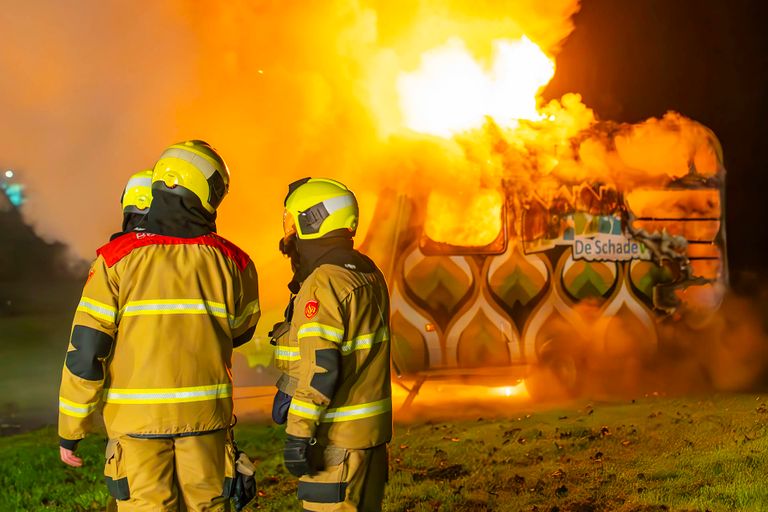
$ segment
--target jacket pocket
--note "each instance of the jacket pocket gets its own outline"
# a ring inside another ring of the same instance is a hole
[[[346,498],[349,451],[334,447],[326,447],[322,455],[325,465],[324,469],[315,474],[302,477],[298,484],[298,498],[312,503],[339,503],[344,502]]]
[[[105,481],[109,492],[111,496],[118,500],[128,500],[130,497],[130,492],[126,469],[121,446],[118,440],[114,439],[110,439],[107,444],[105,456],[106,460],[104,471]]]

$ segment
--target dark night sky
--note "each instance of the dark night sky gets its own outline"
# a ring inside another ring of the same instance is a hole
[[[546,92],[546,97],[558,97],[567,92],[578,92],[601,119],[632,122],[663,115],[667,110],[675,110],[710,127],[722,142],[727,173],[726,192],[727,237],[732,283],[744,278],[744,270],[757,271],[764,276],[768,275],[768,140],[765,133],[768,124],[768,1],[684,0],[584,0],[581,11],[575,18],[576,28],[557,57],[557,73]]]

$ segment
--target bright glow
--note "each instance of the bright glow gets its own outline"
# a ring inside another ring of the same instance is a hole
[[[508,400],[511,402],[526,401],[531,399],[523,379],[511,385],[500,387],[493,387],[465,382],[460,384],[441,381],[428,381],[424,384],[415,400],[415,404],[420,405],[428,404],[432,406],[442,404],[499,404],[504,403]],[[408,393],[398,386],[392,386],[392,393],[396,408],[404,401]],[[457,412],[461,409],[456,408]]]
[[[510,397],[527,396],[528,394],[526,386],[524,381],[521,381],[513,386],[509,386],[501,387],[491,388],[491,395],[497,396]]]
[[[445,45],[423,54],[421,68],[414,72],[401,74],[398,81],[401,106],[407,127],[415,131],[448,137],[453,134],[482,126],[489,115],[501,126],[512,127],[521,119],[533,120],[542,118],[537,109],[537,95],[554,75],[555,63],[540,48],[526,37],[515,41],[505,40],[495,41],[491,69],[487,70],[475,60],[461,40],[453,38]]]
[[[4,172],[6,178],[13,178],[14,174],[14,172],[13,171],[9,169],[10,170],[6,170],[5,173]]]

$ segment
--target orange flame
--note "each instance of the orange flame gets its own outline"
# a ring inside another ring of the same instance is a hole
[[[430,194],[427,204],[427,211],[424,228],[425,235],[432,240],[462,247],[481,247],[491,243],[500,235],[502,228],[502,219],[501,214],[504,197],[499,190],[492,189],[485,189],[469,196],[460,197],[435,191]]]

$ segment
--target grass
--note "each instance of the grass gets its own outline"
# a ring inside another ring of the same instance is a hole
[[[476,418],[446,422],[425,422],[396,426],[396,435],[391,445],[390,478],[383,510],[423,512],[442,511],[624,511],[631,512],[670,511],[756,511],[768,509],[768,459],[764,456],[768,451],[768,407],[759,396],[740,394],[684,398],[650,397],[619,403],[581,403],[549,410],[529,409],[501,419]],[[80,445],[87,467],[79,469],[68,468],[59,462],[54,428],[45,429],[0,439],[0,510],[48,510],[69,511],[102,510],[107,497],[101,476],[104,437],[91,436]],[[240,447],[257,460],[260,497],[247,510],[284,511],[301,510],[294,496],[296,481],[281,467],[282,428],[242,424],[236,431]]]

